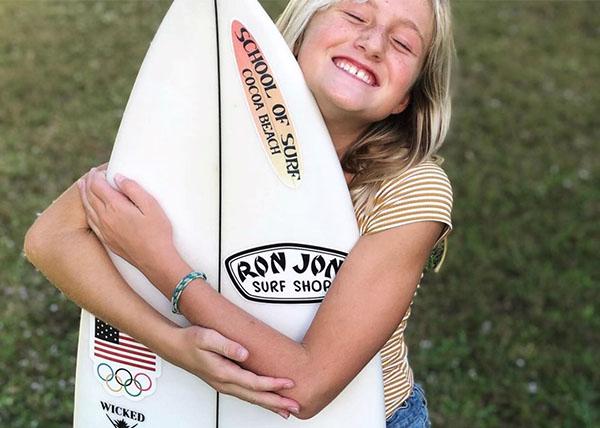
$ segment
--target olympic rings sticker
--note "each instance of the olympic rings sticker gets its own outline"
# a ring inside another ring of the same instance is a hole
[[[140,401],[155,393],[160,383],[159,379],[162,374],[162,358],[134,338],[89,313],[87,319],[81,318],[87,322],[89,330],[88,339],[88,354],[93,364],[88,366],[88,375],[98,383],[105,394],[129,399],[133,401]]]
[[[151,377],[145,373],[141,372],[134,375],[127,369],[122,367],[115,371],[109,364],[103,362],[97,365],[96,371],[98,376],[110,391],[117,393],[123,391],[133,398],[139,397],[143,393],[151,390],[153,385],[153,381]]]

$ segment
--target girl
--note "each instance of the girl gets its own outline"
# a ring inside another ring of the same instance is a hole
[[[176,284],[193,270],[182,259],[173,245],[170,224],[157,202],[134,181],[117,176],[118,191],[107,184],[103,167],[92,169],[39,217],[26,236],[25,249],[30,260],[73,301],[116,327],[127,332],[166,359],[195,374],[222,393],[230,394],[274,411],[287,418],[290,412],[303,419],[311,418],[332,401],[378,351],[382,353],[387,427],[429,426],[424,390],[414,383],[403,335],[412,303],[425,264],[433,249],[444,243],[451,226],[452,195],[449,180],[433,156],[444,140],[450,117],[449,81],[453,48],[448,0],[292,0],[277,23],[294,53],[322,113],[341,162],[351,192],[361,236],[344,263],[301,344],[294,342],[227,301],[202,279],[196,279],[180,297],[180,310],[195,326],[179,329],[151,308],[128,287],[110,261],[100,242],[139,268],[166,297],[170,299]]]

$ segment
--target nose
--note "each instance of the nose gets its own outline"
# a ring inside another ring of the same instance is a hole
[[[385,33],[381,27],[374,27],[366,28],[360,33],[355,42],[355,47],[360,50],[363,51],[366,56],[372,59],[379,60],[382,58],[385,48]]]

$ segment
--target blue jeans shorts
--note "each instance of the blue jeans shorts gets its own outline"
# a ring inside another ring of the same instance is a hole
[[[409,398],[398,408],[386,422],[386,428],[427,428],[431,427],[427,407],[427,403],[424,391],[420,384],[414,384],[413,390]]]

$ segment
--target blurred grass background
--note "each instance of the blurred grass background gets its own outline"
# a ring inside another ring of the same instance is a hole
[[[599,312],[599,189],[600,1],[453,1],[459,62],[452,129],[442,153],[455,193],[454,224],[448,259],[441,274],[426,277],[416,302],[408,332],[411,362],[417,379],[425,386],[434,427],[600,427]],[[38,213],[89,168],[107,160],[127,98],[149,42],[170,1],[52,1],[0,0],[0,427],[66,427],[71,425],[77,330],[79,311],[26,262],[21,254],[23,235]],[[283,8],[281,0],[262,2],[274,17]]]

